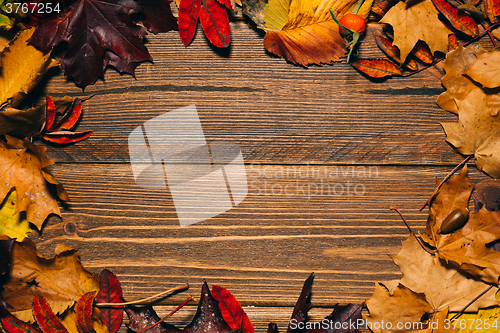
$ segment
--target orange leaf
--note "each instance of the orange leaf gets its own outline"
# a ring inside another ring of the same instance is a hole
[[[226,323],[233,329],[241,329],[241,333],[253,333],[254,329],[247,315],[242,308],[240,304],[237,300],[229,291],[224,288],[219,286],[213,285],[212,288],[212,295],[215,300],[219,301],[219,308]]]
[[[78,301],[75,308],[76,320],[78,328],[81,333],[95,333],[95,330],[93,326],[92,316],[93,310],[93,305],[94,299],[96,295],[96,292],[90,292],[83,295]]]
[[[46,98],[45,118],[45,123],[43,131],[44,130],[48,130],[53,125],[55,118],[56,111],[55,110],[55,106],[53,101],[51,97],[47,95]]]
[[[418,59],[427,64],[431,64],[434,60],[434,57],[431,52],[428,46],[423,42],[421,41],[417,42],[417,43],[412,51],[412,54],[416,56]]]
[[[475,21],[470,17],[463,12],[454,7],[445,0],[432,0],[437,9],[447,18],[454,28],[468,35],[473,37],[477,35],[479,31],[478,27]]]
[[[458,40],[455,34],[450,34],[448,38],[449,42],[449,51],[452,51],[458,48],[459,47]]]
[[[42,138],[47,141],[57,143],[62,143],[62,144],[78,142],[87,138],[92,134],[92,131],[82,132],[59,131],[60,132],[49,132],[42,135]]]
[[[400,64],[400,53],[399,49],[395,46],[387,39],[382,36],[376,34],[375,39],[376,37],[376,42],[379,48],[390,58],[397,63]],[[407,68],[413,71],[418,69],[417,65],[415,61],[407,58],[407,59],[404,65]]]
[[[0,327],[5,331],[9,333],[40,333],[37,329],[25,322],[20,320],[2,308],[0,311]]]
[[[494,23],[498,21],[500,16],[500,0],[485,0],[484,2],[485,12],[486,12],[491,23]]]
[[[73,127],[74,127],[80,117],[82,113],[82,105],[80,100],[79,99],[75,99],[72,106],[68,110],[66,115],[54,126],[55,127],[49,130],[54,131],[58,131],[62,129],[65,130],[69,130]]]
[[[374,60],[366,59],[360,59],[349,63],[354,67],[363,73],[371,77],[376,78],[380,78],[384,77],[397,75],[401,75],[401,71],[399,67],[393,63],[387,60],[383,59],[372,59]]]
[[[39,326],[43,333],[69,333],[61,322],[56,316],[51,309],[44,297],[40,296],[35,296],[33,303],[33,314]]]

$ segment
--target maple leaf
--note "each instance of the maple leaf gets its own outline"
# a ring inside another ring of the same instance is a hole
[[[207,38],[209,39],[211,43],[218,47],[224,48],[230,46],[230,33],[229,18],[225,7],[223,1],[213,0],[181,0],[179,6],[179,17],[178,21],[180,38],[186,47],[192,42],[195,34],[198,21],[199,20]],[[230,8],[229,2],[226,3],[227,8]]]
[[[34,318],[31,309],[35,296],[41,296],[45,298],[55,314],[60,314],[72,306],[86,293],[98,291],[99,285],[98,276],[91,273],[83,267],[79,258],[78,251],[65,246],[58,245],[55,256],[51,258],[44,257],[37,251],[34,243],[27,238],[22,242],[15,244],[13,248],[12,262],[10,279],[3,286],[2,297],[14,309],[10,312],[21,320],[32,322]]]
[[[467,75],[477,82],[488,88],[495,88],[500,86],[500,79],[498,78],[500,71],[500,51],[496,50],[492,50],[491,52],[485,52],[477,55],[477,59],[472,65],[465,73]]]
[[[371,298],[366,302],[370,316],[363,316],[364,320],[366,320],[368,325],[374,333],[379,333],[385,330],[380,324],[382,322],[386,323],[385,327],[397,328],[398,323],[415,323],[420,322],[423,315],[433,308],[428,304],[423,294],[414,292],[403,285],[398,285],[391,293],[378,283],[376,283],[374,292]]]
[[[425,0],[408,7],[405,2],[399,2],[388,11],[380,21],[382,23],[388,23],[393,27],[394,33],[394,43],[400,50],[401,62],[404,62],[418,41],[421,40],[427,44],[432,52],[441,51],[439,52],[448,53],[448,34],[451,32],[438,20],[438,12],[431,0]]]
[[[22,100],[40,81],[44,75],[50,68],[58,65],[58,62],[50,58],[51,47],[49,47],[43,52],[28,44],[27,40],[33,35],[34,28],[20,31],[16,36],[7,46],[0,55],[0,66],[2,69],[0,77],[0,107],[9,102],[11,107],[16,107]]]
[[[17,213],[16,215],[17,192],[13,189],[7,196],[4,200],[1,206],[0,211],[0,234],[3,234],[15,239],[18,241],[22,241],[31,231],[29,224],[25,217],[25,214]]]
[[[39,22],[34,33],[28,41],[43,50],[48,50],[65,42],[67,43],[67,50],[59,56],[63,68],[67,74],[73,77],[78,85],[84,88],[88,85],[94,83],[98,77],[102,77],[104,68],[103,61],[105,52],[113,52],[127,64],[137,62],[153,60],[142,42],[146,31],[131,21],[129,14],[140,11],[140,6],[132,0],[123,0],[118,2],[111,0],[78,0],[66,8],[56,16]],[[126,71],[130,69],[124,66],[118,71]]]
[[[447,135],[446,140],[457,149],[457,151],[465,155],[474,155],[478,169],[483,171],[495,178],[500,177],[500,156],[497,152],[500,142],[500,116],[491,116],[484,92],[478,88],[467,94],[467,98],[463,100],[456,100],[459,112],[459,117],[458,122],[452,123],[440,123]]]
[[[338,26],[331,16],[330,8],[339,20],[357,0],[292,0],[289,6],[282,7],[283,1],[279,0],[269,1],[265,14],[266,29],[274,29],[267,32],[264,38],[264,46],[270,52],[294,64],[305,66],[312,64],[322,64],[340,60],[346,53],[344,49],[345,45],[344,39],[340,35]],[[284,17],[288,17],[284,23]]]
[[[481,309],[475,313],[462,313],[460,316],[456,317],[456,313],[448,313],[448,319],[455,318],[451,323],[455,326],[460,327],[461,322],[469,323],[464,329],[460,329],[459,333],[471,333],[475,332],[480,333],[498,333],[498,324],[500,321],[500,306],[496,306],[485,309]]]
[[[173,0],[139,0],[135,1],[141,6],[141,12],[145,17],[142,23],[149,31],[155,34],[166,32],[173,30],[178,30],[177,19],[173,16],[170,5]]]

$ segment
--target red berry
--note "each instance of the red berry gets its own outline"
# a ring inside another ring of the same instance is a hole
[[[350,30],[354,31],[362,35],[366,28],[366,20],[362,17],[358,15],[350,13],[348,13],[341,18],[339,22],[342,25],[346,28]],[[344,36],[344,32],[341,26],[339,26],[339,32]]]

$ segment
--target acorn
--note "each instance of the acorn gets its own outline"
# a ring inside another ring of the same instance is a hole
[[[443,222],[440,229],[439,234],[448,234],[453,232],[461,228],[465,225],[468,220],[469,216],[469,210],[466,208],[457,208],[448,215]]]

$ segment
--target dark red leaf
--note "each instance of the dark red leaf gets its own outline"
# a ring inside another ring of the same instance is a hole
[[[82,132],[59,131],[57,132],[52,132],[44,133],[42,136],[43,139],[50,142],[57,143],[65,143],[63,144],[77,142],[85,139],[89,137],[92,133],[92,131]]]
[[[46,98],[46,105],[45,120],[45,124],[43,130],[44,131],[48,130],[53,125],[55,118],[56,112],[54,103],[51,97],[47,95]]]
[[[104,269],[100,275],[100,289],[95,298],[97,303],[123,303],[122,291],[120,283],[116,275],[107,269]],[[108,329],[109,333],[116,333],[122,325],[123,315],[123,308],[103,307],[105,308],[100,308],[100,317],[101,321]]]
[[[96,293],[94,292],[89,292],[82,296],[78,301],[75,308],[77,327],[81,333],[95,333],[95,330],[93,326],[92,313],[93,315],[93,304]]]
[[[3,239],[1,240],[0,241],[0,277],[3,276],[7,276],[10,272],[11,263],[12,259],[12,251],[15,243],[15,239]]]
[[[0,308],[0,322],[1,326],[5,332],[10,333],[40,333],[37,329],[29,324],[18,319],[12,315],[4,309]]]
[[[311,307],[311,299],[310,301],[311,296],[312,284],[314,277],[314,273],[311,273],[304,283],[301,293],[294,308],[291,318],[290,323],[287,329],[287,333],[292,332],[292,322],[296,323],[297,325],[307,320],[307,314]]]
[[[69,130],[75,126],[82,113],[82,106],[81,102],[78,98],[73,101],[72,106],[68,109],[66,113],[59,122],[50,129],[51,133],[52,132],[63,130]]]
[[[125,310],[130,320],[129,324],[127,326],[128,329],[134,332],[138,332],[148,328],[160,321],[160,317],[156,313],[151,306],[139,307],[132,306],[128,306]],[[144,332],[147,333],[181,333],[182,331],[174,326],[161,321],[161,323]]]
[[[491,23],[493,23],[497,22],[500,18],[500,0],[485,0],[484,3],[485,11]]]
[[[173,16],[170,5],[173,0],[139,0],[135,1],[141,6],[141,11],[144,15],[145,19],[142,23],[149,31],[155,34],[166,32],[173,30],[178,30],[177,19]]]
[[[463,12],[454,7],[445,0],[432,0],[436,8],[444,15],[454,28],[468,35],[473,37],[477,35],[479,31],[478,27],[475,21],[469,16]]]
[[[269,323],[268,328],[268,329],[267,333],[279,333],[278,329],[277,324],[273,323]]]
[[[212,295],[206,282],[203,283],[199,306],[195,315],[191,323],[184,328],[184,333],[232,333],[241,332],[241,329],[233,330],[226,322],[223,317],[219,308],[218,302]]]
[[[327,323],[322,327],[314,329],[306,329],[303,333],[325,333],[329,332],[342,333],[358,333],[359,329],[358,320],[362,320],[362,314],[361,314],[364,304],[364,302],[360,304],[350,304],[343,306],[335,305],[332,313],[324,319],[321,323]]]
[[[140,62],[128,62],[118,56],[112,52],[108,51],[107,51],[104,56],[103,63],[104,67],[109,66],[111,66],[118,70],[121,73],[127,73],[131,75],[135,78],[135,69],[139,66]]]
[[[242,308],[240,304],[237,300],[229,291],[224,288],[219,286],[213,285],[212,288],[212,295],[219,303],[219,308],[224,319],[229,326],[233,329],[237,329],[242,328],[242,333],[253,333],[254,329],[247,315]]]
[[[78,0],[66,8],[58,15],[40,22],[37,27],[29,42],[42,49],[47,50],[67,41],[67,51],[59,55],[62,66],[67,74],[73,77],[78,85],[84,87],[95,82],[97,78],[103,76],[103,57],[106,50],[110,50],[127,62],[139,62],[153,60],[142,42],[147,31],[137,25],[133,24],[129,14],[140,11],[140,6],[132,0],[123,0],[119,1],[109,0]]]
[[[397,75],[401,75],[401,71],[399,67],[393,63],[387,60],[383,59],[375,59],[371,60],[367,59],[361,59],[350,62],[353,67],[365,74],[371,77],[376,78],[380,78],[384,77]]]
[[[198,18],[199,19],[206,36],[215,46],[222,47],[227,47],[230,43],[230,32],[229,19],[226,8],[216,0],[181,0],[179,7],[179,34],[185,46],[189,45],[194,37],[196,30]]]
[[[36,295],[34,299],[33,304],[33,314],[39,326],[43,333],[69,333],[58,318],[56,316],[51,309],[44,297]]]

